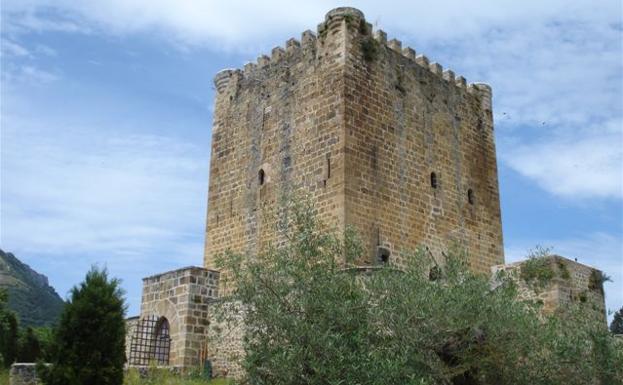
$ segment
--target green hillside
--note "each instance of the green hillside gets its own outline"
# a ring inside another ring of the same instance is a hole
[[[53,324],[57,321],[64,304],[63,300],[59,296],[53,288],[48,284],[48,280],[46,276],[38,273],[25,264],[20,261],[11,253],[6,253],[0,249],[0,287],[8,289],[9,298],[9,308],[16,312],[20,320],[20,324],[24,326],[44,326]]]

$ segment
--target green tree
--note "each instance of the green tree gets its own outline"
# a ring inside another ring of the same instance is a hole
[[[46,385],[120,385],[123,381],[123,367],[125,359],[124,347],[125,323],[124,319],[125,307],[119,279],[109,279],[107,272],[94,267],[87,273],[85,281],[71,290],[71,298],[64,308],[59,325],[55,332],[53,350],[51,356],[51,366],[48,370],[41,366],[43,380]]]
[[[54,329],[50,327],[39,327],[34,329],[34,331],[40,346],[41,353],[39,358],[45,362],[50,362],[52,359],[52,352],[54,344]]]
[[[515,282],[507,277],[498,277],[498,286],[492,290],[489,278],[469,272],[464,254],[458,247],[450,251],[444,267],[437,272],[435,280],[430,280],[428,272],[434,264],[425,251],[419,251],[405,258],[405,265],[399,269],[387,265],[364,269],[355,267],[353,263],[363,252],[352,229],[338,235],[328,231],[316,219],[313,206],[302,204],[293,208],[290,226],[281,233],[287,241],[282,247],[271,247],[253,258],[228,253],[219,257],[219,264],[233,280],[233,293],[220,315],[235,323],[232,306],[245,313],[244,364],[250,383],[259,385],[350,384],[585,384],[599,378],[604,385],[621,384],[623,373],[617,361],[623,359],[623,354],[603,325],[588,321],[591,310],[580,306],[569,307],[567,315],[559,317],[541,317],[538,305],[519,301]]]
[[[42,358],[41,344],[38,337],[36,333],[32,327],[28,327],[20,330],[18,342],[17,357],[17,362],[35,362]]]
[[[6,290],[0,288],[0,367],[9,367],[15,360],[17,351],[18,329],[18,321],[15,313],[8,309],[7,305],[8,301],[8,294]]]
[[[622,308],[618,311],[614,313],[613,320],[610,325],[610,331],[614,334],[623,334],[623,307],[620,307]]]

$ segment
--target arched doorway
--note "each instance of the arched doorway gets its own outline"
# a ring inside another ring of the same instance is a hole
[[[158,365],[169,365],[169,355],[171,343],[170,332],[170,326],[168,321],[165,317],[161,317],[156,324],[154,335],[154,347],[152,356],[152,360]]]

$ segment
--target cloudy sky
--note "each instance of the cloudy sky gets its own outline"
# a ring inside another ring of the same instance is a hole
[[[291,2],[275,0],[257,2],[194,0],[8,0],[1,3],[1,209],[0,248],[12,252],[39,272],[46,274],[61,296],[82,279],[91,264],[106,265],[112,274],[121,278],[129,301],[129,315],[139,313],[141,277],[188,265],[201,265],[206,203],[213,97],[212,75],[224,67],[239,67],[307,29],[314,29],[329,9],[343,5],[357,6],[375,26],[471,81],[484,81],[493,86],[506,261],[518,260],[537,245],[604,270],[615,281],[606,285],[608,307],[615,310],[623,306],[623,89],[622,9],[619,0],[477,1],[334,2],[330,1]]]

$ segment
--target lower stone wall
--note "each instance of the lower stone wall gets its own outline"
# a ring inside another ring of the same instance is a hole
[[[518,287],[520,299],[540,302],[543,306],[542,310],[543,314],[552,314],[564,309],[571,303],[584,303],[594,309],[596,318],[606,326],[605,298],[601,282],[594,281],[603,275],[601,271],[557,255],[546,256],[548,265],[553,277],[542,287],[528,284],[521,277],[521,270],[526,261],[522,261],[503,265],[496,265],[491,268],[493,280],[502,271],[516,281]]]
[[[147,324],[146,320],[158,320],[150,331],[139,327],[141,341],[148,343],[150,339],[164,338],[159,333],[159,325],[166,321],[168,325],[168,336],[170,340],[168,365],[184,367],[197,367],[202,365],[201,359],[208,328],[208,302],[218,297],[218,290],[219,272],[197,267],[188,267],[144,278],[140,320],[140,325]],[[148,365],[159,348],[139,346],[132,340],[129,364],[134,365]]]
[[[129,362],[130,356],[130,351],[133,337],[136,331],[137,327],[139,323],[139,317],[138,316],[134,317],[126,318],[125,324],[126,328],[125,333],[126,331],[125,338],[125,348],[126,362]]]
[[[42,384],[37,375],[36,366],[38,365],[34,363],[15,363],[11,365],[9,377],[10,377],[9,382],[10,385],[38,385]]]
[[[225,300],[216,300],[211,303],[209,317],[210,328],[209,328],[207,344],[208,349],[207,353],[207,357],[212,366],[212,375],[215,377],[226,377],[238,380],[244,376],[244,371],[241,364],[244,354],[243,340],[244,334],[244,311],[240,303],[232,302]]]

